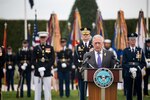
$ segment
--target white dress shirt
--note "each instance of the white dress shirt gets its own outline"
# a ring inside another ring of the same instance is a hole
[[[94,50],[95,54],[96,63],[98,63],[97,59],[98,57],[98,53],[99,52],[95,51]],[[103,56],[103,50],[100,51],[101,63],[103,59],[102,60]]]

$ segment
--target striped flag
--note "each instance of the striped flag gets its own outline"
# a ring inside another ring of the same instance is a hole
[[[115,29],[115,31],[113,40],[114,44],[113,42],[113,47],[117,49],[118,50],[123,50],[128,46],[127,33],[127,28],[126,23],[124,17],[124,12],[120,10],[118,13],[118,17],[115,23],[115,27],[114,25]]]
[[[80,14],[77,8],[76,9],[74,15],[74,19],[72,32],[71,36],[72,44],[73,48],[74,47],[78,44],[79,44],[81,37],[81,30],[80,32],[81,26],[81,19]]]
[[[105,38],[104,33],[103,23],[103,19],[101,13],[101,12],[98,8],[96,18],[96,34],[99,34]]]
[[[59,52],[62,48],[60,43],[61,35],[60,31],[59,22],[56,14],[54,12],[52,15],[51,13],[50,19],[48,23],[48,29],[49,35],[48,36],[47,43],[51,44],[54,48],[55,52]]]
[[[139,12],[139,16],[136,28],[136,33],[138,34],[137,43],[136,41],[136,46],[140,47],[140,48],[144,49],[145,41],[145,40],[147,33],[145,22],[144,17],[144,13],[145,12],[141,11]]]
[[[38,32],[37,19],[37,14],[35,14],[34,29],[34,32],[32,38],[32,46],[35,47],[35,46],[40,44],[39,36]]]

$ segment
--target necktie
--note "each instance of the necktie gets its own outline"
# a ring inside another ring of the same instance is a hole
[[[132,48],[132,52],[134,52],[134,48]]]
[[[101,68],[101,62],[102,64],[101,60],[100,53],[98,53],[97,61],[98,65],[98,68]]]
[[[87,43],[85,43],[85,48],[87,48]]]

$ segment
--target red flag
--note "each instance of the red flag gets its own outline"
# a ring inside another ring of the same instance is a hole
[[[49,27],[48,31],[49,33],[48,37],[47,42],[53,46],[55,51],[58,52],[62,49],[61,46],[60,42],[61,36],[60,30],[59,23],[57,16],[54,12],[53,15],[52,13],[49,21]]]
[[[73,29],[71,37],[72,43],[72,45],[73,47],[77,45],[78,44],[79,44],[81,38],[81,34],[80,30],[81,26],[81,20],[80,15],[78,9],[76,9],[74,14],[74,18]]]
[[[7,42],[7,23],[5,23],[4,26],[4,32],[3,41],[3,45],[6,52]]]

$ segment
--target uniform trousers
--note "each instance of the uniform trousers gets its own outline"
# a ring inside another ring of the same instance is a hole
[[[51,76],[41,78],[41,77],[34,76],[36,77],[34,77],[35,91],[35,95],[34,100],[41,100],[41,95],[42,87],[42,83],[44,86],[44,100],[52,100],[51,95]]]

